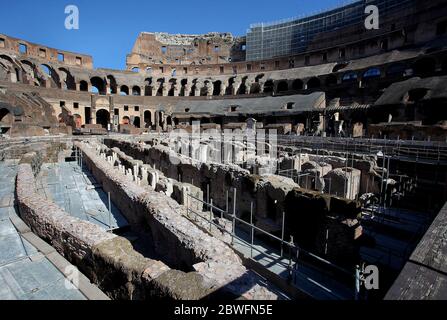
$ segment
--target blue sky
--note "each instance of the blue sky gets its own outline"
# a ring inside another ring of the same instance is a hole
[[[82,0],[15,0],[3,5],[0,14],[0,33],[63,50],[85,53],[93,56],[95,67],[125,69],[125,56],[130,52],[136,38],[140,31],[200,34],[210,32],[230,32],[236,35],[244,35],[251,23],[272,21],[304,14],[309,14],[322,9],[342,4],[341,0],[227,0],[223,1],[207,0],[182,1],[178,0],[130,0],[124,1]],[[80,11],[80,30],[66,30],[64,26],[66,15],[64,11],[66,6],[72,4],[77,5]]]

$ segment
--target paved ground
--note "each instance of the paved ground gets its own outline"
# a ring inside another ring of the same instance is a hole
[[[38,177],[38,192],[73,216],[83,220],[88,221],[106,229],[113,229],[127,227],[128,223],[119,210],[111,202],[111,215],[109,214],[108,203],[108,196],[87,169],[82,171],[76,162],[60,162],[53,164],[44,164]]]
[[[333,278],[303,264],[295,265],[292,260],[292,269],[296,268],[293,272],[293,282],[295,286],[315,299],[324,300],[349,300],[354,298],[354,287],[355,281],[353,272],[352,284],[351,288],[337,281]],[[234,248],[245,256],[250,257],[272,272],[287,280],[289,274],[289,260],[280,257],[280,244],[275,248],[259,239],[255,239],[253,252],[250,247],[251,239],[251,235],[239,228],[236,233],[237,237],[235,240]],[[285,256],[289,253],[285,250]]]
[[[14,199],[14,183],[16,172],[16,165],[10,162],[0,162],[0,175],[1,179],[0,186],[0,300],[85,300],[86,298],[81,292],[65,279],[65,276],[41,253],[20,234],[15,227],[12,221],[17,215],[16,211],[13,205]]]

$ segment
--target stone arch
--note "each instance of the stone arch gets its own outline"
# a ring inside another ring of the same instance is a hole
[[[213,96],[219,96],[221,92],[222,86],[222,82],[219,80],[218,80],[213,83]]]
[[[23,60],[21,61],[22,67],[22,71],[23,69],[24,74],[28,75],[29,78],[35,83],[37,82],[35,82],[38,77],[36,73],[36,68],[35,64],[27,60]]]
[[[207,96],[208,94],[208,86],[210,85],[210,81],[209,80],[205,80],[201,89],[200,90],[200,96]]]
[[[76,90],[76,84],[75,79],[69,71],[65,68],[59,68],[59,71],[61,75],[61,83],[63,83],[64,88],[68,90]]]
[[[198,79],[195,79],[192,81],[193,85],[191,86],[190,95],[191,96],[195,96],[196,88],[197,90]]]
[[[250,94],[257,94],[261,93],[261,87],[259,82],[256,82],[252,84],[250,88]]]
[[[276,92],[279,93],[287,92],[289,90],[288,83],[289,82],[282,80],[284,81],[279,81],[277,84]]]
[[[144,113],[144,119],[145,127],[148,128],[152,126],[152,112],[150,110],[146,110]]]
[[[227,86],[225,94],[228,95],[233,95],[233,90],[236,79],[236,77],[232,77],[228,79],[228,86]]]
[[[161,78],[157,80],[157,83],[158,87],[156,95],[159,96],[163,96],[163,92],[165,80],[164,78]]]
[[[101,125],[103,128],[107,128],[109,123],[110,123],[110,112],[105,109],[99,109],[96,113],[96,123]]]
[[[80,91],[82,91],[87,92],[88,90],[88,82],[84,80],[81,80],[80,83]]]
[[[141,88],[138,86],[133,86],[132,91],[132,95],[135,96],[141,96]]]
[[[238,89],[237,94],[239,95],[243,95],[247,94],[247,91],[248,89],[246,84],[247,78],[248,77],[244,77],[242,80],[242,81]]]
[[[111,94],[117,94],[118,92],[118,87],[116,79],[113,75],[109,75],[106,77],[109,85]]]
[[[59,75],[50,65],[46,64],[41,64],[39,67],[42,72],[47,76],[47,79],[42,79],[42,81],[44,81],[49,80],[51,84],[51,87],[61,88],[60,80]]]
[[[95,93],[102,95],[105,95],[106,93],[106,83],[104,79],[96,76],[91,78],[90,81],[92,88],[92,92]]]
[[[264,93],[268,94],[269,93],[273,93],[274,89],[274,81],[272,80],[267,80],[264,85]]]
[[[144,82],[145,86],[144,87],[145,92],[145,96],[152,96],[152,88],[153,90],[152,83],[152,78],[146,78]]]
[[[140,118],[139,116],[135,116],[134,119],[133,124],[136,128],[140,128],[141,124]]]
[[[315,89],[320,88],[321,84],[321,82],[319,78],[317,77],[313,77],[309,79],[307,83],[307,88],[310,89]]]
[[[120,95],[124,96],[128,96],[129,94],[129,87],[125,85],[122,85],[120,88]]]
[[[168,96],[175,96],[175,93],[177,81],[176,79],[171,79],[169,80],[170,88],[169,86]]]
[[[9,109],[5,108],[1,108],[3,109],[0,109],[0,124],[3,125],[12,125],[14,118],[13,120],[13,116]]]
[[[185,96],[186,94],[186,87],[188,83],[188,80],[186,79],[182,79],[180,85],[181,83],[180,93],[179,91],[179,96]]]

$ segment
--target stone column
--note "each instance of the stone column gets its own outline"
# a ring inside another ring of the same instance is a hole
[[[223,84],[221,85],[220,96],[224,96],[226,92],[227,87],[225,87],[227,86]]]

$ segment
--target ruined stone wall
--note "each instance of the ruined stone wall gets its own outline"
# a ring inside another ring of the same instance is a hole
[[[233,209],[233,190],[236,189],[236,215],[249,222],[252,203],[255,216],[255,224],[265,230],[280,235],[283,211],[287,221],[286,237],[293,235],[297,244],[309,250],[317,252],[332,258],[336,261],[352,263],[356,257],[357,247],[356,240],[360,237],[362,229],[358,220],[360,213],[360,205],[355,201],[345,200],[302,189],[290,179],[272,175],[262,176],[252,175],[246,170],[234,165],[224,165],[216,163],[201,163],[177,154],[167,147],[165,142],[149,141],[149,145],[141,144],[110,139],[105,139],[105,144],[110,147],[115,147],[132,157],[161,171],[166,177],[176,180],[180,177],[181,181],[189,183],[201,189],[205,196],[209,185],[210,198],[215,205],[225,210],[228,204],[230,214]],[[337,246],[327,246],[327,240],[320,236],[328,231],[340,238]],[[340,258],[346,256],[346,252],[350,252],[350,261]]]
[[[199,65],[204,64],[227,63],[232,61],[233,55],[236,59],[240,57],[236,52],[242,52],[241,45],[230,33],[210,33],[203,35],[189,35],[181,34],[175,35],[164,33],[152,33],[142,32],[138,37],[132,51],[127,57],[127,65],[129,70],[135,67],[139,67],[144,69],[149,66],[169,64],[188,65],[195,64]],[[238,50],[235,48],[238,44]]]
[[[44,162],[52,163],[57,162],[59,152],[72,146],[72,141],[68,139],[50,138],[40,138],[43,140],[30,138],[28,139],[20,139],[4,140],[0,141],[0,161],[7,159],[21,159],[23,155],[32,152],[38,153],[42,158]]]
[[[0,34],[0,49],[8,51],[13,54],[20,55],[21,60],[31,58],[37,59],[42,63],[46,63],[48,62],[60,64],[60,67],[67,66],[74,66],[92,69],[93,67],[93,60],[91,56],[78,53],[74,53],[62,50],[60,50],[33,43],[23,40]],[[20,45],[22,45],[22,51],[25,47],[27,52],[20,51]],[[58,56],[61,54],[63,55],[63,60],[61,56]]]
[[[276,298],[276,295],[259,283],[260,279],[253,273],[245,268],[236,253],[223,242],[208,235],[184,217],[186,208],[164,194],[139,186],[123,174],[115,167],[100,156],[101,146],[93,144],[75,143],[84,152],[84,161],[95,177],[102,184],[104,189],[113,194],[113,201],[133,226],[149,229],[153,238],[155,249],[165,260],[181,269],[189,271],[195,270],[206,279],[212,282],[223,290],[231,293],[236,296],[241,296],[251,299],[269,299]]]
[[[146,258],[134,250],[131,243],[126,239],[107,232],[98,226],[72,217],[53,203],[40,196],[35,189],[34,174],[31,165],[23,163],[19,166],[16,185],[16,197],[21,216],[24,220],[38,236],[47,241],[70,261],[74,264],[113,299],[129,299],[133,300],[161,298],[180,299],[203,299],[215,291],[212,280],[205,280],[196,272],[185,273],[179,270],[172,270],[162,262]]]

